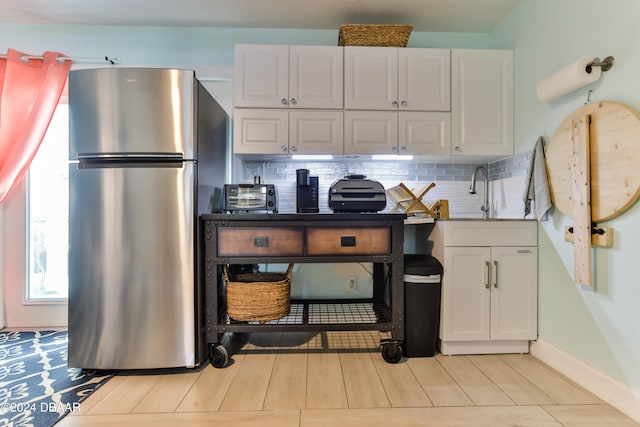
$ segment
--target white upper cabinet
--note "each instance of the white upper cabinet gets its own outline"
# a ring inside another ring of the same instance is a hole
[[[450,132],[451,124],[451,117],[450,113],[440,112],[420,112],[409,111],[398,113],[399,118],[398,133],[398,154],[423,155],[449,155],[451,148],[451,136]]]
[[[289,87],[289,108],[316,108],[343,109],[343,48],[336,46],[290,46]]]
[[[233,83],[234,91],[234,107],[279,108],[287,108],[289,96],[289,46],[285,45],[235,45],[235,62]]]
[[[512,50],[406,48],[353,46],[235,45],[234,88],[234,111],[253,109],[266,111],[245,112],[237,117],[245,123],[234,131],[234,145],[237,154],[289,154],[305,151],[364,155],[379,154],[407,154],[423,156],[456,156],[494,158],[513,156],[513,108],[514,60]],[[274,117],[268,109],[310,112],[301,116]],[[334,116],[317,115],[322,111],[341,112]],[[341,128],[344,133],[342,139],[337,133]]]
[[[343,154],[343,112],[328,110],[301,110],[238,108],[234,110],[234,153],[246,155],[309,154]]]
[[[467,156],[513,156],[513,52],[509,50],[452,50],[452,80],[451,84],[452,100],[452,154]]]
[[[344,154],[363,155],[379,154],[388,155],[398,154],[403,155],[448,155],[450,151],[450,113],[438,112],[423,112],[404,111],[398,112],[386,111],[348,110],[344,112],[345,129],[344,144]]]
[[[398,146],[398,113],[387,111],[344,111],[344,118],[345,133],[344,140],[344,154],[353,155],[388,154],[397,154]]]
[[[450,111],[450,49],[398,49],[399,64],[398,85],[399,109],[417,111]]]
[[[233,144],[233,149],[235,154],[289,154],[289,115],[288,110],[282,109],[250,109],[234,109],[233,128],[233,133],[234,137]]]
[[[236,45],[235,50],[234,85],[234,97],[235,107],[246,108],[292,108],[343,109],[343,48],[336,46],[298,46],[276,45]]]
[[[446,49],[375,47],[349,46],[344,48],[345,60],[345,109],[374,110],[441,111],[450,111],[450,50]]]
[[[397,48],[349,46],[344,48],[345,58],[345,109],[376,110],[392,110],[398,108],[398,88],[397,84],[398,74],[398,57]]]
[[[298,110],[289,112],[289,154],[311,154],[315,155],[320,154],[343,154],[343,111],[318,110]]]

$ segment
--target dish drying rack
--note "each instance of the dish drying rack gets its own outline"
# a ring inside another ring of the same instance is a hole
[[[396,204],[390,212],[402,212],[410,216],[420,216],[438,218],[449,218],[449,213],[448,200],[442,199],[431,201],[423,201],[424,196],[437,184],[433,183],[422,189],[409,189],[405,184],[401,183],[394,187],[387,189],[387,196]]]

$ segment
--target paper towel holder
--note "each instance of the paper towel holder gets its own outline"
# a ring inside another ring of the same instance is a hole
[[[600,67],[603,72],[610,70],[613,66],[615,62],[615,58],[612,56],[607,56],[604,60],[600,61],[599,57],[594,58],[586,67],[585,69],[587,73],[591,73],[592,67],[597,66],[595,67]]]
[[[603,71],[607,71],[612,68],[615,59],[611,56],[607,56],[602,62],[599,57],[591,56],[583,56],[541,81],[537,83],[536,90],[538,99],[542,101],[549,101],[566,95],[584,86],[596,82],[601,76]]]

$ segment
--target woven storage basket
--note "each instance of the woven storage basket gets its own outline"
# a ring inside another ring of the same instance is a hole
[[[413,27],[409,25],[385,25],[363,24],[346,24],[340,26],[338,46],[373,46],[396,47],[406,47],[410,35],[412,31]]]
[[[293,264],[289,264],[287,271],[283,273],[260,272],[231,275],[227,265],[223,269],[224,278],[227,283],[227,311],[230,318],[237,321],[267,321],[279,319],[288,315],[290,307],[290,287]]]

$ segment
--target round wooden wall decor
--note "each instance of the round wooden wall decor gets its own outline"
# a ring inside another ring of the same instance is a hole
[[[588,104],[573,112],[561,123],[551,139],[546,149],[546,165],[553,204],[564,214],[572,216],[574,192],[572,174],[574,163],[572,136],[572,123],[580,120],[589,115],[591,122],[589,128],[591,200],[591,221],[595,222],[608,220],[618,215],[631,206],[640,197],[640,116],[638,112],[620,103],[606,101]]]

